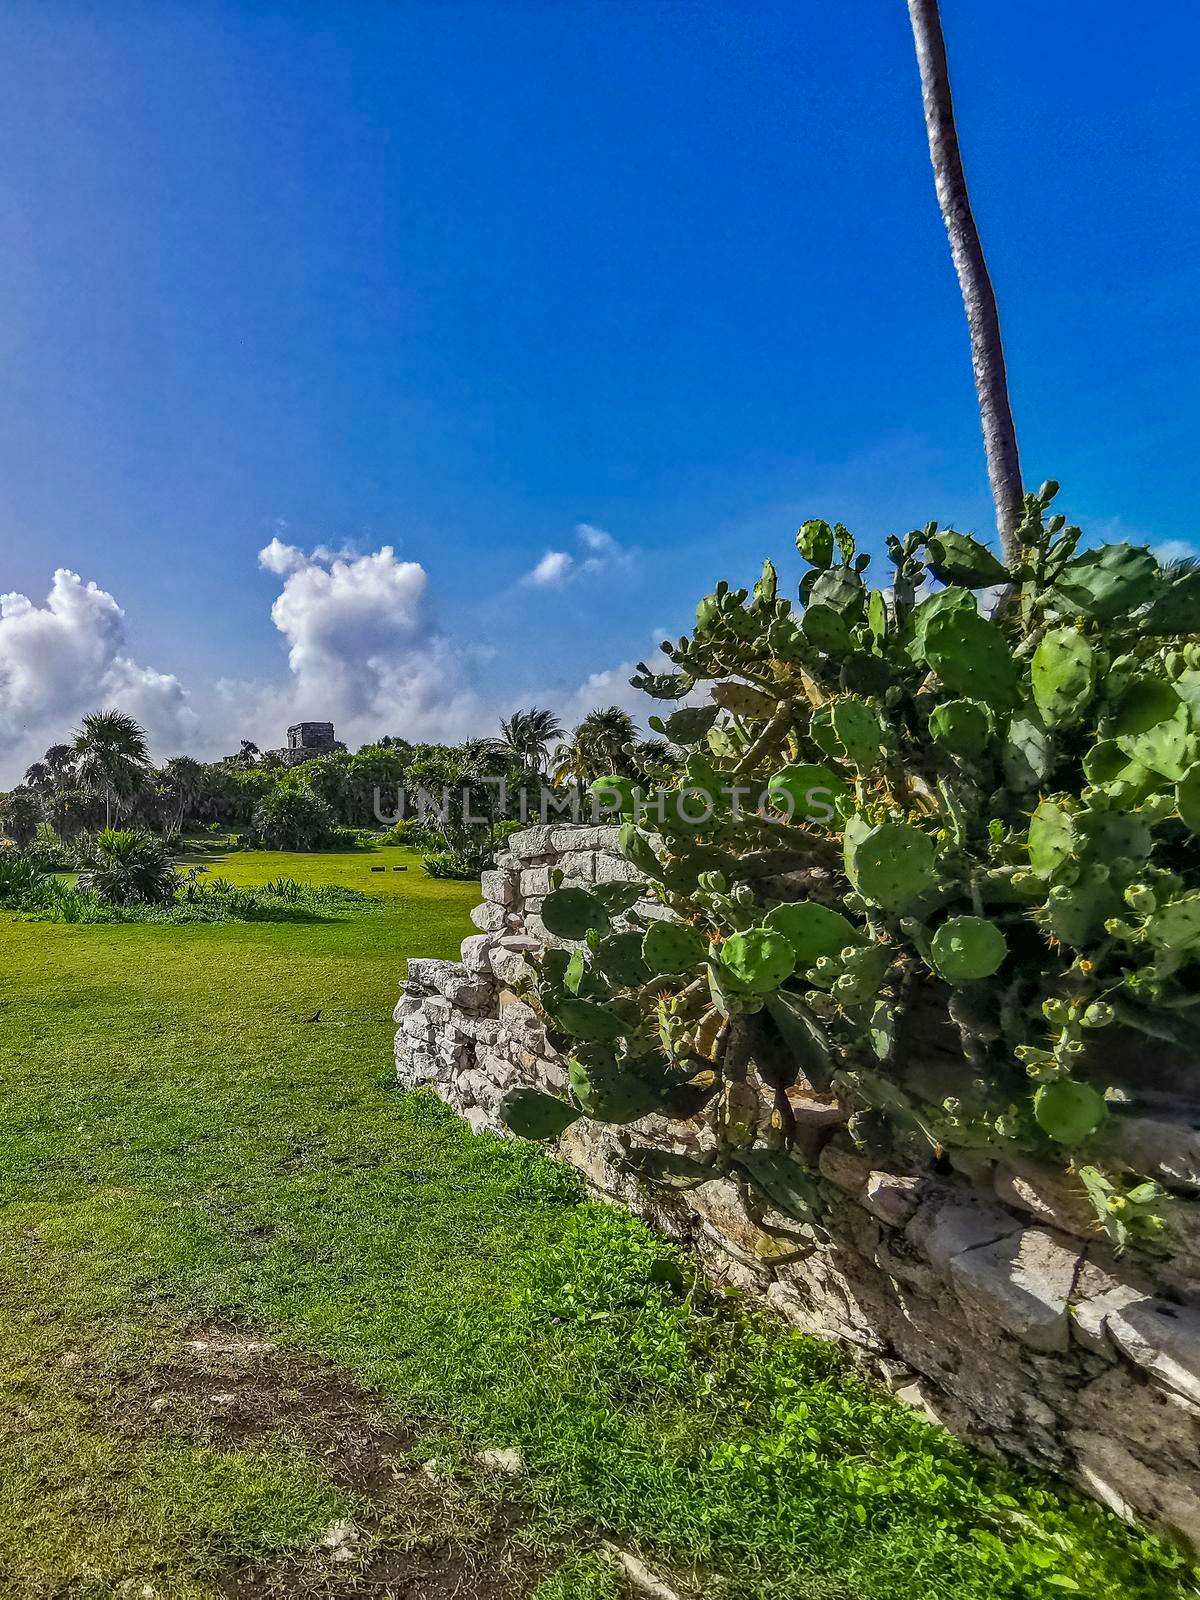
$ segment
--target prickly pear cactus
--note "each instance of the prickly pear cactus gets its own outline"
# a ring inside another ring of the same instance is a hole
[[[576,951],[546,950],[530,994],[557,1046],[572,1055],[572,1104],[516,1101],[513,1115],[524,1130],[574,1114],[625,1122],[657,1105],[704,1119],[717,1145],[709,1166],[779,1196],[796,1164],[785,1085],[801,1077],[844,1098],[855,1134],[918,1168],[964,1150],[994,1158],[1022,1150],[1072,1167],[1096,1205],[1098,1224],[1122,1246],[1153,1240],[1155,1188],[1111,1162],[1103,1134],[1112,1100],[1137,1101],[1138,1084],[1110,1082],[1108,1026],[1200,1059],[1200,580],[1162,573],[1151,551],[1120,544],[1079,552],[1082,532],[1050,509],[1059,489],[1052,481],[1026,498],[1017,558],[1007,567],[978,539],[933,524],[887,541],[888,571],[870,588],[870,560],[843,525],[812,519],[797,534],[801,574],[767,564],[751,586],[720,584],[698,604],[693,634],[663,645],[668,671],[641,666],[633,682],[662,702],[691,701],[650,720],[672,751],[651,798],[617,777],[598,782],[624,819],[619,847],[645,876],[654,917],[609,886],[553,890],[541,906],[546,928]],[[944,1101],[932,1101],[906,1082],[904,1022],[932,1006],[962,1050],[961,1082]]]

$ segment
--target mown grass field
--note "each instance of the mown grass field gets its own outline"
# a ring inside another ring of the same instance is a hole
[[[455,956],[476,887],[428,880],[408,851],[336,856],[233,855],[212,868],[241,885],[283,876],[359,887],[383,903],[349,918],[203,925],[68,926],[0,914],[0,1595],[12,1600],[299,1595],[613,1600],[619,1589],[598,1552],[606,1539],[634,1549],[683,1588],[722,1600],[908,1600],[912,1597],[1173,1596],[1196,1593],[1181,1558],[1049,1488],[996,1473],[854,1378],[834,1352],[687,1286],[662,1246],[617,1212],[582,1202],[573,1181],[528,1148],[473,1137],[431,1098],[391,1089],[391,1010],[406,955]],[[520,1451],[516,1476],[477,1458],[487,1446]]]

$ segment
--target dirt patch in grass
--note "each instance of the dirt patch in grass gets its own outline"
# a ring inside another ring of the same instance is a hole
[[[400,1473],[411,1477],[411,1469],[398,1465],[417,1436],[397,1425],[380,1399],[357,1387],[336,1369],[231,1324],[197,1330],[188,1336],[179,1355],[148,1370],[132,1406],[127,1396],[119,1414],[119,1424],[140,1432],[153,1425],[196,1434],[204,1443],[239,1448],[273,1438],[296,1444],[319,1461],[334,1483],[369,1500],[387,1499]]]
[[[112,1395],[111,1424],[133,1437],[169,1430],[214,1447],[239,1450],[281,1443],[301,1449],[363,1508],[354,1521],[332,1525],[318,1549],[292,1558],[230,1560],[215,1577],[218,1592],[232,1600],[307,1600],[516,1600],[533,1592],[547,1562],[516,1537],[526,1517],[488,1473],[466,1481],[428,1459],[436,1449],[436,1430],[400,1426],[384,1400],[357,1386],[334,1367],[229,1323],[190,1332],[178,1354],[143,1371],[135,1387]]]

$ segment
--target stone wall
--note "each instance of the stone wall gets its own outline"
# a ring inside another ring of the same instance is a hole
[[[676,1187],[641,1182],[629,1170],[641,1153],[703,1155],[713,1137],[703,1125],[652,1116],[620,1128],[580,1119],[557,1140],[557,1155],[580,1171],[595,1193],[626,1204],[661,1232],[696,1251],[711,1278],[759,1295],[793,1327],[838,1341],[899,1397],[985,1450],[1016,1455],[1062,1474],[1122,1514],[1149,1519],[1200,1545],[1200,1118],[1186,1119],[1176,1106],[1117,1120],[1113,1138],[1174,1193],[1167,1220],[1173,1253],[1158,1262],[1118,1258],[1097,1237],[1089,1211],[1061,1173],[1036,1166],[916,1172],[876,1171],[850,1140],[837,1102],[800,1084],[788,1092],[797,1127],[791,1155],[817,1178],[825,1213],[820,1231],[796,1223],[727,1176]],[[495,1112],[505,1090],[522,1083],[565,1095],[568,1078],[534,1011],[514,993],[531,952],[550,939],[538,914],[555,866],[576,884],[638,878],[617,852],[615,828],[532,827],[508,840],[508,851],[482,879],[484,902],[471,914],[479,933],[463,942],[461,963],[412,959],[397,1008],[397,1074],[403,1087],[430,1086],[475,1129],[504,1133]]]

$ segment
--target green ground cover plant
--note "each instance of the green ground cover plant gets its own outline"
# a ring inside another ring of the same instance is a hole
[[[288,880],[375,896],[377,911],[315,920],[79,926],[0,913],[0,1587],[13,1600],[137,1595],[212,1600],[258,1582],[262,1594],[430,1593],[437,1572],[462,1575],[462,1594],[610,1600],[618,1591],[598,1553],[605,1539],[639,1549],[650,1565],[718,1600],[892,1600],[913,1595],[1024,1600],[1075,1592],[1110,1600],[1162,1600],[1198,1592],[1184,1558],[1047,1485],[992,1468],[861,1382],[837,1353],[703,1288],[673,1251],[620,1212],[582,1201],[576,1180],[530,1146],[476,1137],[430,1096],[392,1089],[390,1009],[405,955],[455,956],[476,887],[427,878],[410,851],[319,856],[245,852],[207,864],[241,890]],[[524,1469],[512,1478],[475,1460],[482,1446],[520,1450]]]

